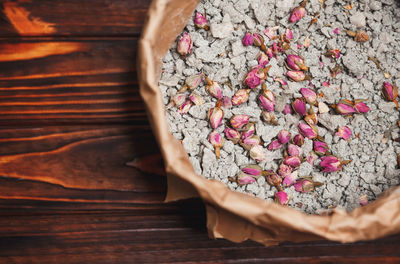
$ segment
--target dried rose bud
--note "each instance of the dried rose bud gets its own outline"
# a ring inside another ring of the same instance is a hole
[[[260,34],[254,33],[253,35],[254,39],[254,43],[253,43],[256,47],[260,47],[263,51],[264,50],[266,49],[264,43],[264,39]]]
[[[316,126],[318,122],[318,116],[314,111],[312,107],[310,107],[309,112],[304,119],[304,121],[311,126]]]
[[[278,174],[283,178],[284,178],[288,176],[293,173],[293,169],[292,167],[285,164],[281,164],[279,167]]]
[[[247,138],[255,134],[256,130],[255,125],[252,121],[252,123],[248,123],[243,129],[241,136],[242,140],[243,139]]]
[[[278,38],[279,38],[276,34],[276,32],[279,28],[279,26],[274,26],[276,27],[267,27],[265,31],[263,32],[269,39],[274,40]]]
[[[291,133],[289,131],[285,130],[281,130],[278,134],[277,139],[278,137],[278,139],[281,144],[285,144],[290,141],[291,135]]]
[[[189,98],[194,104],[198,106],[204,103],[204,101],[202,97],[198,94],[194,92],[192,92],[190,96],[189,97]]]
[[[349,104],[345,101],[340,101],[335,107],[336,112],[340,113],[338,114],[347,115],[354,114],[356,111],[353,106]]]
[[[302,71],[288,71],[286,75],[291,79],[296,82],[300,82],[305,80],[309,80],[310,79],[309,76],[308,76]]]
[[[263,169],[258,165],[248,165],[244,168],[242,168],[242,171],[247,174],[257,178],[261,176],[263,171]]]
[[[182,93],[179,93],[175,94],[171,99],[171,103],[169,103],[178,107],[182,106],[186,101],[187,99],[187,95]]]
[[[321,186],[322,184],[323,183],[315,182],[310,178],[300,178],[294,183],[294,187],[296,191],[303,193],[314,191],[315,187]]]
[[[232,127],[232,128],[236,129],[240,129],[247,125],[249,123],[250,117],[251,116],[245,115],[235,115],[230,119],[230,123]]]
[[[292,167],[295,168],[299,167],[301,163],[301,161],[300,157],[296,156],[287,156],[284,160],[284,164]]]
[[[208,141],[212,144],[215,149],[215,152],[216,154],[218,160],[220,156],[220,149],[223,145],[224,144],[224,140],[223,136],[216,131],[213,131],[209,136]]]
[[[308,88],[301,88],[300,91],[301,95],[302,94],[308,104],[309,103],[311,105],[316,105],[317,103],[317,94],[312,90]]]
[[[360,205],[363,206],[367,205],[368,203],[368,197],[365,193],[364,195],[360,196],[359,201]]]
[[[314,166],[315,161],[319,158],[318,157],[314,152],[310,152],[307,156],[306,159],[309,164],[313,166]]]
[[[241,140],[240,144],[243,148],[247,150],[251,150],[253,146],[260,145],[261,141],[260,137],[256,135],[252,135],[254,136],[248,137],[246,138]]]
[[[265,177],[268,183],[272,186],[279,186],[281,184],[282,180],[282,178],[274,172],[271,170],[266,170],[268,171],[264,171],[263,174]]]
[[[225,108],[231,108],[232,106],[232,102],[230,97],[226,96],[224,96],[221,101],[221,106]]]
[[[263,110],[262,113],[262,117],[265,123],[266,122],[268,124],[278,125],[280,124],[276,121],[275,117],[275,114],[272,112],[267,111],[269,110]]]
[[[292,102],[292,106],[293,110],[301,116],[304,117],[306,114],[306,105],[305,101],[301,98],[297,98]]]
[[[224,132],[227,139],[231,141],[235,144],[237,144],[239,141],[241,136],[239,132],[231,128],[225,128]]]
[[[237,106],[248,101],[249,97],[250,90],[248,89],[239,89],[232,98],[232,104],[233,106]]]
[[[217,99],[221,100],[223,98],[223,94],[222,89],[218,82],[216,82],[212,80],[207,77],[206,78],[206,90],[209,94]]]
[[[334,59],[336,59],[340,58],[340,51],[337,49],[329,49],[326,53],[325,55],[326,57],[330,57]]]
[[[275,108],[275,97],[271,90],[267,90],[260,94],[259,99],[260,103],[262,107],[263,108],[268,111],[273,112]]]
[[[351,162],[352,161],[341,161],[336,157],[331,155],[329,156],[321,157],[321,161],[320,164],[321,168],[323,168],[322,172],[334,172],[339,171],[342,167],[342,166],[347,164]]]
[[[298,134],[294,136],[292,142],[296,145],[300,147],[304,144],[304,137],[300,134]]]
[[[186,100],[182,105],[178,107],[178,113],[183,114],[187,113],[190,109],[192,105],[192,102],[190,100]]]
[[[316,139],[313,143],[314,151],[316,154],[321,156],[326,154],[328,150],[328,146],[327,143],[317,140]]]
[[[289,22],[291,23],[295,23],[297,22],[306,15],[306,9],[304,7],[300,6],[297,7],[293,9],[289,18]]]
[[[354,106],[355,110],[359,113],[366,113],[370,111],[370,109],[366,104],[361,101],[363,100],[355,100],[354,102]]]
[[[287,149],[287,153],[288,151],[289,156],[300,156],[300,150],[299,146],[298,146],[294,144],[288,144]]]
[[[208,21],[205,15],[201,13],[197,12],[196,12],[194,20],[194,24],[199,28],[201,28],[207,30],[209,29],[208,22]]]
[[[222,122],[224,115],[224,113],[221,108],[218,105],[214,108],[210,108],[208,112],[208,118],[210,122],[210,124],[213,129],[217,129],[220,125]]]
[[[290,186],[297,180],[298,176],[298,171],[293,171],[292,173],[286,176],[285,177],[283,180],[282,185],[285,186]]]
[[[262,146],[260,145],[256,145],[252,147],[249,152],[250,152],[250,157],[255,160],[259,162],[260,162],[266,159],[265,152]]]
[[[272,48],[273,47],[271,47],[267,49],[265,53],[266,53],[269,58],[277,57],[277,53],[274,52]]]
[[[350,36],[354,37],[354,40],[357,42],[366,42],[370,40],[370,38],[367,32],[360,30],[356,31],[358,32],[348,31],[345,32]]]
[[[250,184],[256,182],[256,179],[250,175],[246,174],[242,172],[237,175],[237,183],[240,185],[245,185]]]
[[[252,34],[248,32],[246,33],[245,34],[242,40],[242,44],[245,46],[249,46],[253,45],[254,41],[254,38]]]
[[[287,28],[286,31],[285,35],[285,39],[290,42],[293,38],[294,38],[293,33],[291,29]]]
[[[281,112],[285,115],[290,114],[292,114],[292,108],[290,104],[286,104],[283,111]]]
[[[278,141],[280,140],[275,139],[277,140],[273,140],[268,146],[268,150],[271,151],[276,150],[280,148],[281,148],[282,144]]]
[[[276,202],[282,205],[287,205],[289,201],[287,193],[283,191],[278,191],[280,192],[275,193],[275,202]]]
[[[349,128],[346,126],[342,127],[340,127],[336,133],[335,135],[346,140],[348,140],[351,136],[352,132],[351,132],[350,128]]]
[[[291,54],[287,56],[287,60],[286,60],[288,67],[292,69],[293,70],[298,71],[302,70],[304,71],[308,71],[308,67],[305,65],[304,60],[304,59],[297,55],[295,55]]]
[[[396,108],[399,108],[399,105],[397,100],[398,94],[398,89],[396,85],[391,85],[390,83],[386,82],[384,82],[383,87],[383,94],[385,99],[389,101],[394,102],[396,106]]]
[[[317,137],[318,135],[317,127],[315,126],[311,126],[307,124],[303,123],[299,123],[298,128],[300,134],[309,139],[313,139]]]
[[[180,38],[178,42],[177,48],[177,52],[183,57],[191,53],[192,47],[193,47],[193,43],[191,38],[188,33],[184,33]]]
[[[264,67],[269,63],[269,59],[267,55],[263,52],[262,52],[257,56],[257,60],[260,67]]]
[[[262,67],[258,66],[255,66],[248,72],[245,78],[244,82],[249,88],[253,89],[260,85],[263,81],[265,77],[265,75]]]
[[[204,74],[202,73],[187,77],[185,81],[185,85],[181,88],[179,92],[181,93],[187,90],[187,89],[192,90],[193,90],[199,86],[204,79]]]

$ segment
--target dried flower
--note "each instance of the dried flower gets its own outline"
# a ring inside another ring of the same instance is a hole
[[[252,121],[252,123],[248,123],[244,128],[242,132],[241,138],[244,139],[249,137],[255,134],[255,125]]]
[[[308,71],[308,67],[305,65],[304,60],[304,59],[297,55],[290,54],[287,56],[287,60],[286,60],[288,67],[295,71],[301,71],[299,70]]]
[[[261,105],[265,110],[273,112],[275,108],[275,97],[272,91],[264,89],[263,93],[260,94],[259,99]]]
[[[282,205],[287,205],[289,201],[287,193],[283,191],[278,191],[280,192],[275,193],[275,202],[276,202]]]
[[[278,139],[281,144],[285,144],[289,141],[291,137],[291,133],[289,131],[285,130],[281,130],[278,134],[277,139],[278,137]]]
[[[290,114],[292,114],[292,108],[290,104],[286,104],[283,111],[281,112],[285,115]]]
[[[287,153],[288,151],[289,156],[300,156],[300,150],[299,146],[298,146],[294,144],[288,144],[287,149]]]
[[[286,156],[284,160],[284,164],[292,167],[295,168],[299,167],[301,163],[301,161],[300,157],[296,156]]]
[[[239,132],[231,128],[225,128],[224,132],[227,139],[231,141],[235,144],[237,144],[239,141],[241,136]]]
[[[298,128],[299,131],[303,136],[308,138],[309,139],[313,139],[317,137],[318,135],[317,127],[315,126],[311,126],[307,124],[303,123],[299,123]]]
[[[223,98],[223,94],[222,89],[218,82],[216,82],[212,80],[207,77],[206,78],[206,91],[212,96],[220,100]]]
[[[193,90],[199,86],[204,79],[204,74],[202,73],[187,77],[185,81],[185,85],[181,88],[179,92],[181,93],[187,90],[187,89],[192,90]]]
[[[285,35],[285,39],[288,41],[290,41],[294,38],[293,33],[291,29],[287,28],[286,31]]]
[[[276,27],[267,27],[265,31],[263,32],[269,39],[274,40],[278,38],[278,35],[277,37],[276,32],[279,28],[279,26],[274,26]]]
[[[248,89],[239,89],[232,98],[232,104],[233,106],[237,106],[243,103],[247,102],[248,98],[249,100],[249,96],[250,90]]]
[[[354,114],[356,111],[352,105],[348,102],[344,100],[342,100],[335,106],[335,110],[340,114],[345,115]]]
[[[250,152],[250,157],[255,160],[259,162],[260,162],[266,159],[265,153],[263,147],[260,145],[256,145],[252,147],[249,152]]]
[[[301,87],[300,92],[303,96],[307,102],[308,103],[311,105],[316,105],[317,103],[317,94],[312,90],[308,88],[302,88]]]
[[[242,171],[247,174],[257,178],[261,176],[263,171],[263,169],[258,165],[247,165],[246,167],[242,168]]]
[[[232,106],[231,98],[227,96],[224,96],[221,101],[221,106],[225,108],[231,108]]]
[[[258,54],[257,59],[258,63],[260,67],[264,67],[269,63],[269,59],[267,55],[263,52],[262,52]]]
[[[242,44],[245,46],[249,46],[253,45],[254,41],[254,38],[252,34],[248,32],[246,33],[245,34],[242,40]]]
[[[295,23],[299,21],[299,20],[305,16],[306,12],[305,8],[303,6],[299,6],[293,9],[289,18],[289,22],[291,23]]]
[[[300,147],[304,144],[304,137],[300,134],[298,134],[294,136],[292,142],[296,145]]]
[[[262,67],[258,66],[255,66],[248,72],[245,78],[244,82],[249,88],[253,89],[260,85],[263,81],[265,77],[265,75]]]
[[[224,140],[223,136],[216,131],[213,131],[209,136],[208,141],[212,144],[215,149],[215,152],[216,154],[218,160],[220,156],[220,149],[223,145],[224,144]]]
[[[306,115],[306,105],[305,101],[301,98],[297,98],[292,102],[292,106],[293,110],[301,116],[303,116],[302,117]]]
[[[217,105],[215,108],[210,108],[208,112],[208,118],[213,129],[217,129],[220,125],[221,124],[223,119],[224,113],[220,107],[218,102]]]
[[[383,94],[385,99],[389,101],[394,102],[396,106],[396,108],[399,108],[399,105],[397,99],[398,93],[398,89],[396,85],[392,85],[389,83],[385,81],[383,85]]]
[[[282,163],[279,167],[278,174],[283,178],[287,177],[288,176],[293,173],[293,169],[292,167]]]
[[[253,136],[245,138],[241,140],[240,144],[243,148],[247,150],[251,150],[253,146],[260,145],[261,141],[260,137],[256,135],[253,135]]]
[[[278,125],[280,124],[276,121],[275,117],[275,114],[272,112],[267,111],[269,110],[263,110],[262,113],[262,117],[265,123],[266,122],[268,124]]]
[[[341,161],[336,157],[332,155],[328,156],[322,157],[321,158],[320,166],[323,168],[322,172],[334,172],[339,171],[342,167],[342,166],[347,164],[351,162],[352,161]]]
[[[183,57],[191,53],[192,47],[193,47],[193,43],[191,38],[187,32],[180,37],[177,47],[177,52]]]
[[[370,40],[370,38],[367,32],[360,30],[355,33],[354,40],[357,42],[366,42]],[[347,32],[349,35],[353,35],[351,33]]]
[[[337,49],[330,49],[326,52],[325,56],[330,57],[334,59],[336,59],[340,58],[340,51]]]
[[[318,117],[316,113],[314,112],[313,107],[310,107],[309,112],[306,116],[305,115],[304,121],[311,126],[316,126],[318,122]]]
[[[276,186],[277,187],[281,184],[282,180],[281,177],[271,170],[266,170],[268,171],[264,171],[263,174],[266,178],[267,182],[272,186]]]
[[[334,29],[334,34],[338,35],[339,33],[339,29],[337,28]]]
[[[303,193],[314,191],[315,187],[321,186],[322,184],[323,183],[315,182],[310,178],[300,178],[294,183],[294,187],[296,191]]]
[[[367,205],[368,203],[368,196],[366,194],[362,194],[364,195],[360,196],[359,201],[360,205],[363,206]]]
[[[171,99],[171,103],[168,105],[174,105],[178,107],[182,106],[186,101],[187,99],[187,95],[182,93],[178,93],[174,95]]]
[[[314,166],[315,161],[319,158],[318,157],[314,152],[310,152],[307,156],[306,159],[309,164],[313,166]]]
[[[352,132],[351,132],[350,128],[349,128],[346,126],[342,127],[341,126],[338,130],[338,131],[335,135],[346,140],[348,140],[351,136]]]
[[[266,48],[264,44],[264,39],[260,34],[254,33],[253,35],[254,39],[254,43],[253,43],[256,47],[260,47],[263,51],[266,51]]]
[[[192,92],[190,96],[189,97],[189,98],[194,104],[198,106],[204,103],[204,101],[202,97],[198,94],[194,92]]]
[[[199,28],[201,28],[207,30],[209,29],[208,25],[208,21],[205,15],[201,13],[197,12],[196,12],[194,20],[194,24]]]
[[[187,113],[190,109],[192,105],[192,102],[190,100],[186,100],[182,105],[178,107],[178,113],[183,114]]]
[[[240,129],[249,123],[250,117],[251,116],[245,115],[235,115],[230,119],[230,123],[232,127],[232,128],[236,129]]]
[[[250,184],[256,182],[256,179],[250,175],[246,174],[242,172],[240,172],[237,176],[237,182],[239,185],[243,185]]]
[[[282,144],[278,141],[280,140],[275,139],[277,140],[273,140],[268,146],[268,150],[271,151],[276,150],[280,148],[281,148]]]
[[[364,100],[356,100],[352,103],[354,103],[354,107],[357,112],[360,113],[366,113],[370,111],[370,109],[366,104],[362,102]]]
[[[283,180],[282,185],[285,186],[290,186],[297,180],[298,176],[298,171],[296,171],[298,170],[294,171],[290,174],[286,176],[285,177]]]
[[[296,82],[300,82],[305,80],[309,80],[310,78],[310,77],[306,75],[303,71],[288,71],[286,74],[289,78]]]
[[[313,142],[314,150],[314,151],[316,154],[321,156],[326,154],[328,150],[328,146],[327,143],[326,143],[322,141],[316,140]]]

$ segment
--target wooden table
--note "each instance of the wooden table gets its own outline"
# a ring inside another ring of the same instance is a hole
[[[166,189],[166,183],[160,165],[159,152],[147,120],[139,93],[136,69],[137,42],[150,0],[12,0],[2,0],[0,26],[0,204],[0,263],[133,263],[154,262],[262,263],[278,262],[293,263],[346,262],[357,263],[400,262],[400,235],[374,241],[343,245],[327,241],[297,244],[290,243],[268,248],[249,241],[238,245],[224,240],[210,240],[206,232],[204,206],[198,199],[169,204],[162,204]]]

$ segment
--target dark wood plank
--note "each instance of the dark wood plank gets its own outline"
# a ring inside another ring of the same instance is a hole
[[[0,41],[0,125],[53,124],[120,123],[134,121],[138,124],[147,124],[147,120],[139,93],[136,69],[135,71],[137,38],[119,39],[99,39],[56,40],[40,40],[36,39],[20,41],[9,39]]]
[[[83,1],[73,0],[37,0],[33,1],[19,0],[5,0],[0,2],[1,13],[0,26],[0,36],[41,36],[45,35],[62,36],[67,36],[71,35],[78,36],[98,36],[102,35],[111,36],[133,35],[137,36],[140,32],[151,0],[87,0]]]

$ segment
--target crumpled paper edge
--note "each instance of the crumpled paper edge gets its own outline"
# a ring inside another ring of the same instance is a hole
[[[385,192],[379,199],[364,207],[357,208],[350,213],[336,208],[330,215],[308,215],[299,211],[244,194],[231,191],[220,182],[208,180],[196,174],[183,147],[169,132],[167,125],[164,105],[162,101],[161,92],[157,84],[160,76],[162,59],[169,48],[183,29],[199,0],[154,0],[150,6],[141,38],[139,42],[138,71],[140,83],[140,93],[145,103],[149,120],[163,156],[168,179],[168,189],[165,202],[194,197],[201,197],[206,204],[207,218],[207,226],[210,238],[224,238],[235,242],[239,242],[249,239],[259,242],[267,246],[274,245],[284,241],[298,242],[321,239],[326,239],[343,242],[350,242],[373,239],[400,232],[400,187],[393,188]]]

